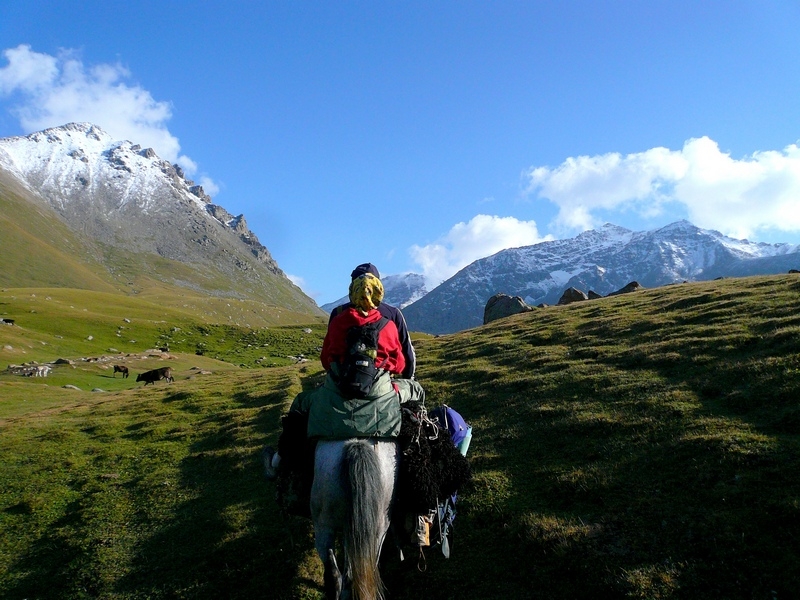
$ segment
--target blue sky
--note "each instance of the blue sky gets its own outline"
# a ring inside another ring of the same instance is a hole
[[[686,217],[698,226],[757,241],[800,243],[800,3],[794,1],[424,2],[235,2],[56,2],[0,0],[0,137],[22,134],[71,121],[91,121],[118,138],[154,147],[162,157],[181,163],[229,213],[241,213],[284,270],[321,304],[344,296],[352,267],[368,260],[384,273],[421,272],[436,284],[472,261],[505,248],[570,236],[608,221],[636,230],[652,229]]]

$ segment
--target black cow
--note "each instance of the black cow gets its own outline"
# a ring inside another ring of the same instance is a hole
[[[173,382],[172,371],[171,367],[165,367],[152,370],[139,374],[136,381],[144,381],[146,386],[149,383],[154,383],[162,379],[166,379],[167,382]]]
[[[125,378],[129,377],[129,372],[128,367],[121,365],[114,365],[113,368],[113,377],[118,372],[122,373],[122,377]]]

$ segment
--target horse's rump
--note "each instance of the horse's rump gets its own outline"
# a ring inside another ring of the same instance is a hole
[[[343,572],[345,585],[351,585],[354,598],[382,598],[382,585],[378,569],[378,560],[382,543],[389,526],[390,511],[396,475],[398,450],[394,439],[379,440],[355,438],[350,440],[320,441],[317,446],[314,478],[311,497],[311,508],[316,540],[316,549],[326,567],[326,579],[330,569],[339,569],[329,556],[336,532],[342,532],[344,553]]]

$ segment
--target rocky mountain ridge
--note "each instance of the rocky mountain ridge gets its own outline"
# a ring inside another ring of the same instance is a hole
[[[633,280],[645,287],[655,287],[682,281],[709,280],[717,277],[783,273],[800,265],[800,246],[788,244],[766,244],[733,239],[715,231],[701,229],[686,221],[680,221],[656,230],[636,232],[611,224],[581,234],[573,238],[545,242],[531,246],[505,250],[472,263],[416,302],[405,308],[404,313],[411,329],[436,334],[449,333],[481,325],[485,306],[489,298],[498,293],[521,297],[528,305],[556,304],[564,291],[572,287],[604,296],[621,288]]]
[[[288,279],[265,247],[249,229],[243,215],[235,216],[213,202],[200,185],[187,178],[181,167],[160,158],[152,148],[144,148],[130,141],[117,141],[97,126],[87,123],[72,123],[27,135],[0,139],[0,171],[13,178],[28,190],[27,199],[53,211],[100,254],[99,261],[109,265],[111,255],[134,255],[147,273],[170,284],[214,295],[253,299],[319,315],[319,311],[314,302]],[[161,259],[181,264],[171,266]]]
[[[403,274],[383,276],[381,280],[384,287],[385,294],[384,299],[386,303],[403,309],[421,298],[428,293],[424,276],[419,274],[411,273]],[[333,302],[320,306],[324,311],[329,313],[334,308],[344,303],[348,302],[348,296],[346,295]]]

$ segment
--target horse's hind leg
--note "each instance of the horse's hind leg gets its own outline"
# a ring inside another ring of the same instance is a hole
[[[339,571],[333,550],[329,548],[327,558],[325,561],[324,578],[324,589],[326,600],[339,600],[341,596],[343,582],[341,572]]]
[[[324,566],[324,580],[323,578],[325,596],[326,600],[339,600],[341,596],[343,584],[343,578],[336,561],[334,551],[335,536],[333,530],[324,526],[318,526],[315,531],[315,548]]]

